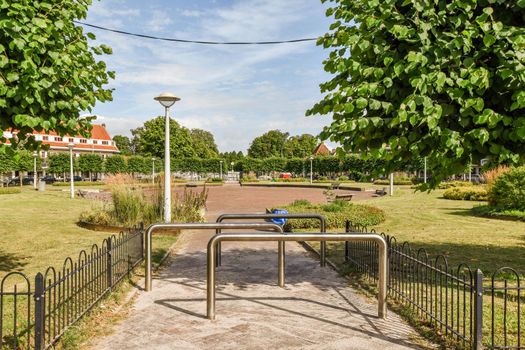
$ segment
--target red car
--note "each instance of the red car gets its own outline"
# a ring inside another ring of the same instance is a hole
[[[279,178],[288,179],[292,177],[292,174],[290,173],[281,173],[279,176]]]

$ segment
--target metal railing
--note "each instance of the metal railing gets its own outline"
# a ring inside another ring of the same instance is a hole
[[[147,229],[145,236],[145,291],[151,291],[152,285],[152,236],[155,231],[162,230],[177,230],[200,229],[212,230],[223,229],[272,229],[277,232],[283,233],[282,227],[273,223],[206,223],[177,223],[155,224],[150,225]],[[284,286],[284,250],[279,250],[279,273],[278,282],[279,286]]]
[[[480,269],[471,269],[466,263],[452,268],[445,256],[439,255],[432,259],[424,248],[413,250],[408,242],[398,243],[395,237],[381,233],[388,245],[390,265],[388,284],[389,296],[407,309],[414,318],[428,324],[441,336],[454,342],[459,348],[474,349],[524,349],[525,340],[521,329],[525,314],[523,295],[522,276],[514,269],[507,267],[496,269],[487,280]],[[371,282],[377,281],[377,270],[373,263],[378,253],[377,248],[366,243],[350,242],[345,243],[344,260]],[[348,221],[346,231],[350,233],[371,232],[366,227],[353,225]]]
[[[3,277],[0,284],[0,349],[34,349],[38,350],[52,348],[65,331],[91,309],[143,260],[143,231],[138,229],[133,232],[110,236],[102,242],[101,246],[93,245],[89,251],[82,250],[76,259],[66,258],[61,269],[47,268],[44,273],[37,274],[32,285],[29,278],[21,272],[12,272]]]
[[[264,220],[273,219],[318,219],[320,227],[319,226],[320,232],[325,233],[326,231],[326,219],[323,215],[308,213],[286,214],[272,214],[249,213],[247,214],[223,214],[218,217],[216,221],[217,223],[221,223],[226,220],[235,220],[258,219],[266,219]],[[326,264],[326,242],[321,240],[320,247],[320,264],[323,268]],[[221,245],[219,241],[217,248],[217,265],[220,266],[221,260]],[[285,241],[279,241],[279,250],[285,251]],[[218,229],[216,233],[221,233]]]
[[[214,235],[208,243],[207,250],[207,318],[211,320],[215,320],[215,310],[216,270],[215,266],[217,246],[220,242],[227,241],[288,241],[318,241],[322,242],[331,241],[349,241],[375,243],[378,249],[377,261],[378,277],[377,285],[378,291],[378,317],[386,319],[387,311],[386,301],[387,293],[388,261],[387,243],[384,238],[376,234],[355,234],[343,233],[339,234],[311,233],[271,234],[250,233],[234,234],[223,234]]]

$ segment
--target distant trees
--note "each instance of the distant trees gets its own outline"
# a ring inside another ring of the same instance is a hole
[[[200,129],[189,129],[182,126],[173,119],[170,119],[170,152],[172,157],[177,158],[200,158],[205,159],[218,157],[219,152],[212,133],[208,131]],[[125,149],[130,149],[134,151],[130,153],[151,157],[152,156],[162,159],[164,158],[165,126],[165,121],[164,117],[159,116],[144,123],[144,125],[131,131],[133,135],[133,140],[126,140],[122,137],[118,137],[118,141],[122,143]],[[127,141],[129,141],[129,146],[127,146]]]
[[[248,151],[248,156],[254,158],[287,157],[306,157],[312,154],[313,151],[317,144],[317,139],[313,136],[309,134],[304,134],[290,137],[288,133],[277,130],[272,130],[264,134],[255,138],[252,142]]]
[[[207,159],[210,158],[214,158],[218,156],[219,152],[212,133],[208,131],[200,129],[190,129],[190,135],[195,154],[199,158]]]
[[[116,135],[113,138],[113,140],[122,155],[130,155],[134,153],[133,151],[132,144],[132,143],[128,136]]]
[[[127,165],[124,157],[123,157],[119,155],[113,155],[115,156],[108,157],[105,161],[105,172],[110,174],[123,173],[127,171]]]

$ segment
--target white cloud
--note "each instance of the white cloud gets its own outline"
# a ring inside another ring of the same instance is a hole
[[[156,32],[160,32],[170,26],[173,22],[173,21],[167,12],[159,9],[156,9],[151,12],[145,28],[149,31]]]
[[[139,126],[145,121],[163,113],[163,109],[152,98],[162,91],[171,91],[183,99],[172,108],[172,116],[187,127],[207,129],[213,133],[221,150],[245,150],[253,138],[273,128],[279,128],[292,134],[307,133],[317,134],[328,121],[326,118],[304,118],[304,111],[319,99],[318,84],[325,79],[321,64],[321,50],[312,43],[260,46],[205,46],[148,40],[95,31],[99,41],[113,47],[114,55],[103,57],[111,70],[116,70],[117,78],[111,85],[116,89],[113,102],[96,106],[94,112],[103,116],[111,135],[119,134],[130,135],[129,130]],[[226,6],[222,1],[211,7],[196,8],[196,3],[189,0],[179,0],[176,8],[166,0],[162,6],[158,0],[142,2],[137,14],[128,8],[129,16],[119,10],[125,3],[121,0],[104,0],[105,5],[90,13],[90,22],[97,24],[101,21],[115,21],[114,25],[138,33],[156,33],[161,36],[209,40],[264,40],[287,39],[321,34],[315,18],[324,19],[321,7],[316,1],[292,0],[237,0]]]

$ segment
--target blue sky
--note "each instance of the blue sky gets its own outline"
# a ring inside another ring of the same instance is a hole
[[[172,117],[186,127],[207,129],[212,132],[221,151],[246,150],[253,138],[271,129],[280,129],[294,134],[309,133],[317,135],[329,121],[326,117],[304,117],[305,111],[321,98],[318,84],[330,78],[322,69],[322,61],[329,53],[311,42],[277,45],[251,46],[209,46],[166,42],[136,38],[89,28],[97,37],[97,43],[105,43],[113,48],[113,55],[103,57],[110,69],[116,71],[117,77],[110,85],[115,89],[113,102],[97,105],[92,112],[98,116],[98,122],[104,122],[111,134],[131,135],[130,129],[140,126],[145,121],[163,113],[163,108],[152,98],[162,92],[170,91],[183,99],[172,108]],[[111,28],[158,36],[200,40],[231,41],[261,41],[316,37],[327,32],[330,21],[325,16],[326,6],[315,0],[152,0],[146,1],[104,0],[94,2],[89,11],[86,22]]]

